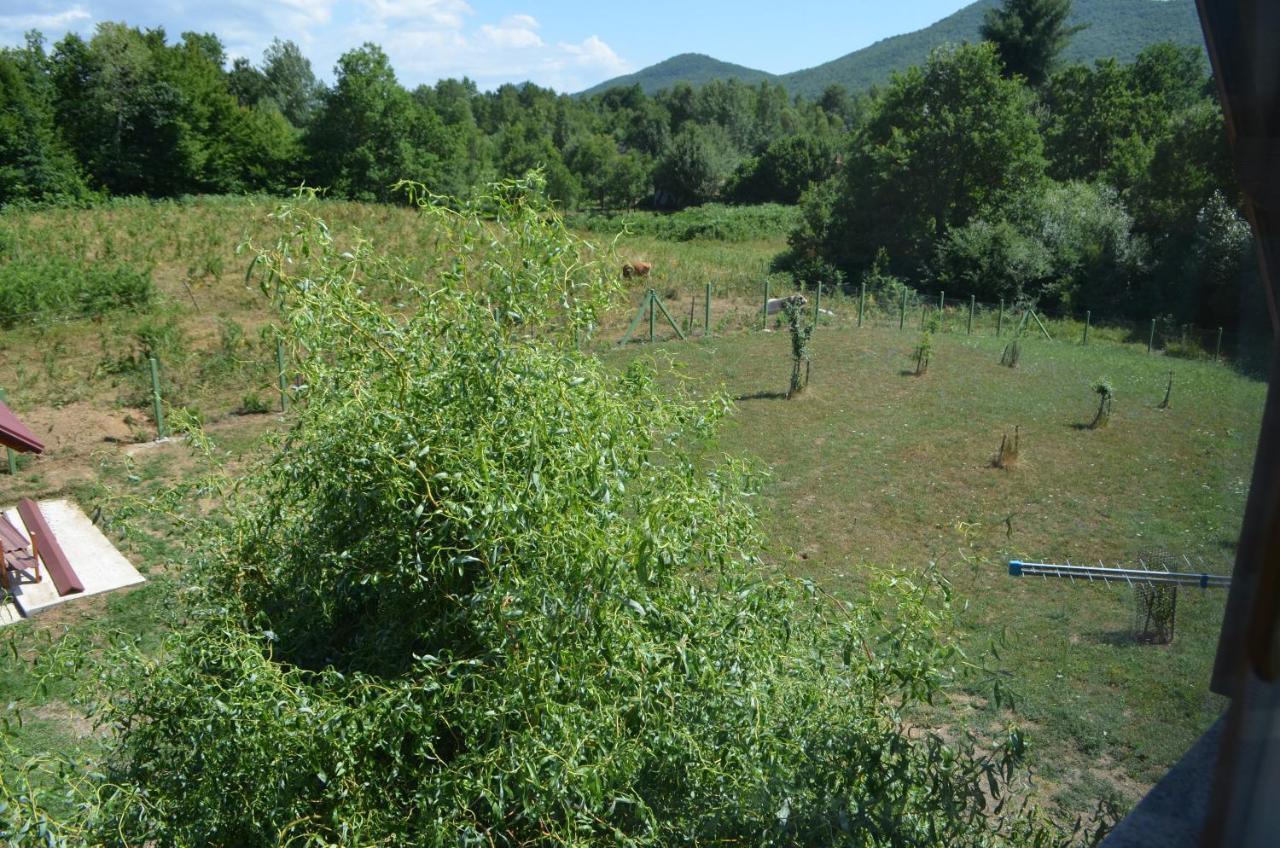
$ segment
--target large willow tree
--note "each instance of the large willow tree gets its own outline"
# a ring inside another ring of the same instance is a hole
[[[696,458],[727,406],[660,387],[642,363],[620,371],[576,350],[609,292],[611,274],[547,207],[536,181],[506,184],[461,212],[427,199],[422,222],[434,232],[436,264],[426,280],[405,278],[399,261],[366,242],[330,233],[306,202],[287,206],[276,216],[289,233],[259,258],[269,289],[280,296],[305,387],[274,453],[222,489],[223,505],[204,528],[179,626],[157,657],[135,657],[116,678],[103,716],[116,731],[108,757],[73,793],[74,805],[0,804],[0,835],[44,815],[46,830],[69,843],[152,845],[760,845],[953,846],[1054,844],[1053,834],[1028,815],[991,813],[1021,743],[1013,733],[986,756],[906,727],[905,708],[934,695],[959,657],[943,644],[945,595],[937,585],[896,580],[892,589],[847,608],[761,569],[744,465]]]

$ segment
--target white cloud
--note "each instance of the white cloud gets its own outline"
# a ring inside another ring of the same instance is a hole
[[[79,28],[93,17],[84,7],[77,4],[61,11],[39,12],[29,12],[22,14],[0,14],[0,33],[16,32],[21,33],[34,29],[44,32],[60,32]]]
[[[574,59],[575,63],[582,67],[593,68],[619,73],[624,73],[630,69],[630,64],[624,60],[606,43],[597,36],[593,34],[579,44],[572,44],[562,43],[557,46],[568,55]]]
[[[481,36],[496,47],[508,49],[517,49],[543,47],[544,43],[537,31],[540,25],[531,15],[518,14],[509,16],[496,25],[485,24],[480,27]]]

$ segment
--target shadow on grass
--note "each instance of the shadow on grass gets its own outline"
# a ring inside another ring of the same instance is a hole
[[[1166,642],[1152,637],[1138,635],[1131,627],[1104,631],[1096,631],[1088,634],[1087,638],[1094,643],[1123,648],[1156,649],[1167,649],[1172,644],[1172,640]]]
[[[753,400],[785,400],[787,396],[786,392],[766,391],[763,391],[754,393],[743,395],[734,398],[735,402],[739,402]]]

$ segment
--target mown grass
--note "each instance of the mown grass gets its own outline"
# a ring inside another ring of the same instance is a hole
[[[1131,638],[1132,598],[1127,587],[1010,578],[1005,565],[1009,559],[1132,566],[1153,550],[1187,557],[1196,568],[1229,574],[1248,484],[1265,387],[1218,365],[1177,360],[1132,349],[1026,340],[1019,368],[1000,367],[1001,339],[940,334],[926,375],[910,376],[909,354],[919,332],[879,328],[839,328],[815,333],[812,383],[797,400],[782,401],[789,369],[788,341],[782,333],[752,333],[663,348],[678,371],[709,390],[719,386],[738,399],[738,413],[721,440],[724,451],[757,455],[773,470],[760,504],[776,561],[838,593],[857,594],[866,565],[942,569],[961,600],[968,649],[975,659],[994,641],[1020,718],[1030,725],[1043,789],[1068,815],[1086,811],[1102,787],[1119,802],[1131,803],[1216,717],[1223,704],[1206,690],[1225,594],[1183,589],[1178,598],[1177,639],[1169,646],[1139,645]],[[982,725],[1006,717],[991,699],[991,680],[974,680],[972,701],[959,719]],[[1107,429],[1085,430],[1097,405],[1089,384],[1105,374],[1116,387],[1115,408]],[[1020,427],[1022,453],[1011,471],[991,467],[1002,436]],[[1172,408],[1158,410],[1170,368],[1176,377]],[[634,348],[615,356],[645,355]]]
[[[857,329],[857,297],[825,292],[822,304],[833,311],[814,336],[813,383],[799,399],[782,402],[791,362],[785,333],[757,333],[765,278],[783,295],[790,281],[769,275],[770,260],[785,244],[785,233],[761,231],[744,240],[671,241],[646,233],[617,240],[617,257],[653,261],[654,270],[613,313],[594,343],[609,352],[631,318],[643,289],[653,285],[677,320],[701,330],[703,285],[713,285],[712,340],[662,346],[682,372],[708,391],[721,387],[741,400],[719,447],[758,457],[773,470],[760,500],[774,561],[839,593],[857,593],[866,565],[943,569],[964,605],[962,624],[974,659],[995,639],[1020,719],[1029,723],[1042,790],[1068,816],[1088,810],[1103,793],[1129,803],[1179,756],[1222,707],[1205,688],[1225,596],[1192,590],[1179,595],[1177,637],[1170,646],[1137,645],[1127,637],[1132,605],[1127,588],[1010,579],[1003,564],[1010,558],[1124,565],[1151,549],[1166,549],[1214,571],[1229,572],[1258,429],[1264,386],[1212,363],[1149,354],[1130,328],[1093,325],[1089,347],[1078,345],[1081,324],[1050,322],[1053,344],[1028,331],[1018,369],[997,364],[1013,318],[996,339],[994,312],[978,313],[974,336],[967,335],[965,305],[949,314],[926,376],[905,376],[920,317],[915,307],[899,333],[893,304],[880,304]],[[144,311],[115,311],[99,318],[31,322],[0,333],[0,381],[20,415],[82,433],[0,481],[0,501],[72,493],[89,512],[113,490],[146,494],[191,475],[179,445],[124,462],[122,443],[104,442],[96,415],[117,427],[113,440],[144,440],[152,436],[145,355],[159,357],[167,400],[197,413],[233,462],[276,422],[272,415],[234,416],[251,393],[274,408],[276,401],[269,301],[246,278],[239,243],[273,239],[270,200],[208,200],[160,203],[116,202],[94,209],[0,215],[9,255],[27,256],[42,250],[73,263],[108,261],[150,268],[157,295]],[[70,689],[39,690],[33,659],[66,626],[100,639],[112,632],[158,636],[181,569],[183,542],[179,528],[154,525],[146,535],[117,540],[155,578],[145,589],[67,606],[69,619],[43,618],[0,634],[16,648],[0,659],[0,700],[17,704],[30,718],[18,732],[25,751],[95,744],[65,721]],[[323,213],[335,230],[351,227],[427,268],[431,239],[411,209],[324,201]],[[969,697],[935,720],[989,727],[1010,717],[990,699],[990,680],[973,680]],[[1112,421],[1105,430],[1083,431],[1097,405],[1089,384],[1106,375],[1117,389]],[[1003,434],[1020,426],[1022,456],[1008,472],[989,467]],[[1175,379],[1171,409],[1157,410],[1171,369]],[[650,349],[636,345],[604,355],[621,362]],[[590,232],[602,247],[613,240],[608,232]]]

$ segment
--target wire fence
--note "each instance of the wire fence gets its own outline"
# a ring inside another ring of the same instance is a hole
[[[1083,345],[1113,345],[1146,350],[1150,354],[1229,363],[1243,357],[1251,341],[1227,327],[1203,327],[1158,314],[1145,321],[1096,315],[1090,310],[1079,316],[1042,312],[1032,304],[1017,302],[982,302],[974,298],[948,298],[944,291],[934,295],[907,288],[877,292],[860,290],[852,294],[824,289],[803,290],[818,327],[868,327],[918,333],[934,322],[936,332],[994,338],[1040,337],[1050,341]],[[777,328],[782,320],[778,302],[791,292],[775,292],[766,281],[755,299],[736,294],[719,295],[709,290],[653,292],[659,316],[666,312],[677,317],[674,323],[664,320],[638,325],[633,321],[629,332],[618,337],[616,343],[663,341],[678,337],[695,338],[738,330]],[[648,306],[652,290],[645,292],[640,304],[642,313]]]

